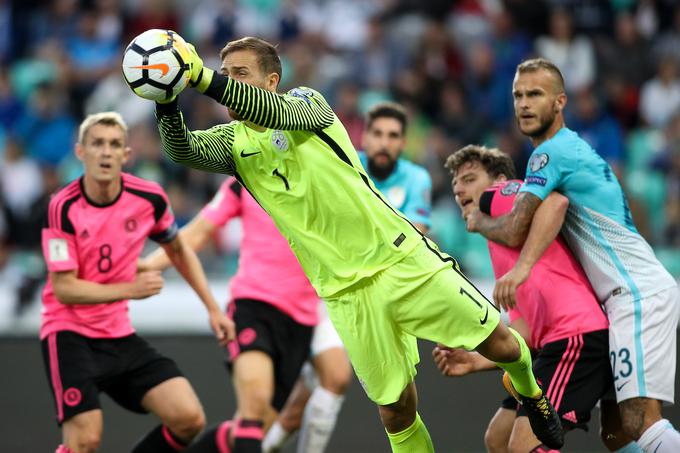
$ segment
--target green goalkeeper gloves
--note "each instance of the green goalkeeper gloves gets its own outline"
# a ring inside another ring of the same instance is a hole
[[[212,69],[203,66],[202,60],[196,51],[193,44],[188,44],[191,52],[191,55],[189,63],[191,72],[190,83],[191,86],[196,88],[202,93],[206,91],[212,80],[214,73]]]

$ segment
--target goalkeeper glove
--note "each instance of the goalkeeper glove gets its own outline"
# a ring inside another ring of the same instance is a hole
[[[212,80],[214,73],[212,69],[203,66],[202,60],[197,53],[193,44],[188,44],[190,51],[190,58],[189,62],[191,74],[190,81],[191,86],[196,88],[202,93],[206,91]]]

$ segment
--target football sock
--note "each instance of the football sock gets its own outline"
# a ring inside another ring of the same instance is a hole
[[[663,453],[680,452],[680,434],[667,419],[661,419],[645,430],[638,441],[640,448],[645,452]]]
[[[159,425],[152,430],[136,444],[132,450],[132,453],[174,453],[182,451],[186,448],[185,442],[179,439],[164,425]]]
[[[305,408],[303,418],[297,449],[297,453],[314,452],[322,453],[325,449],[332,434],[337,420],[338,414],[342,406],[344,400],[344,396],[335,394],[327,390],[320,386],[317,386],[312,393]]]
[[[55,453],[75,453],[70,448],[66,447],[63,445],[59,445],[56,450]]]
[[[505,363],[496,362],[497,365],[505,370],[508,374],[516,391],[523,396],[538,398],[542,392],[535,379],[532,369],[532,364],[530,351],[526,343],[519,333],[509,327],[510,331],[518,341],[520,349],[520,357],[515,362]]]
[[[422,421],[418,413],[416,413],[416,417],[412,425],[400,432],[394,434],[387,432],[387,435],[392,448],[392,453],[411,453],[415,452],[424,453],[434,453],[434,448],[428,431],[425,425]]]
[[[238,419],[235,424],[233,437],[234,441],[233,453],[262,453],[263,426],[263,422],[260,420]]]
[[[631,442],[626,445],[620,449],[617,450],[613,453],[642,453],[642,450],[636,442]]]
[[[289,432],[282,427],[277,419],[272,425],[266,434],[262,444],[262,449],[263,453],[272,453],[272,452],[282,448],[291,436],[292,433]]]
[[[232,453],[228,441],[232,424],[232,421],[226,421],[218,425],[207,429],[199,439],[188,447],[185,451],[185,453]]]

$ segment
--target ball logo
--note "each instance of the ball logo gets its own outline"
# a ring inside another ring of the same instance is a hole
[[[66,390],[65,389],[63,396],[65,404],[71,407],[77,406],[82,400],[82,395],[79,389],[72,387]]]
[[[238,342],[242,345],[246,346],[251,344],[255,340],[257,335],[254,329],[250,328],[245,329],[239,333],[238,338]]]

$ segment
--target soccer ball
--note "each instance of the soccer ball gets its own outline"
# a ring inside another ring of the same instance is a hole
[[[152,29],[144,32],[134,38],[125,50],[122,63],[122,69],[125,80],[135,94],[143,98],[156,101],[167,100],[177,95],[187,86],[191,74],[189,66],[190,56],[190,49],[184,39],[175,32],[170,30]]]

